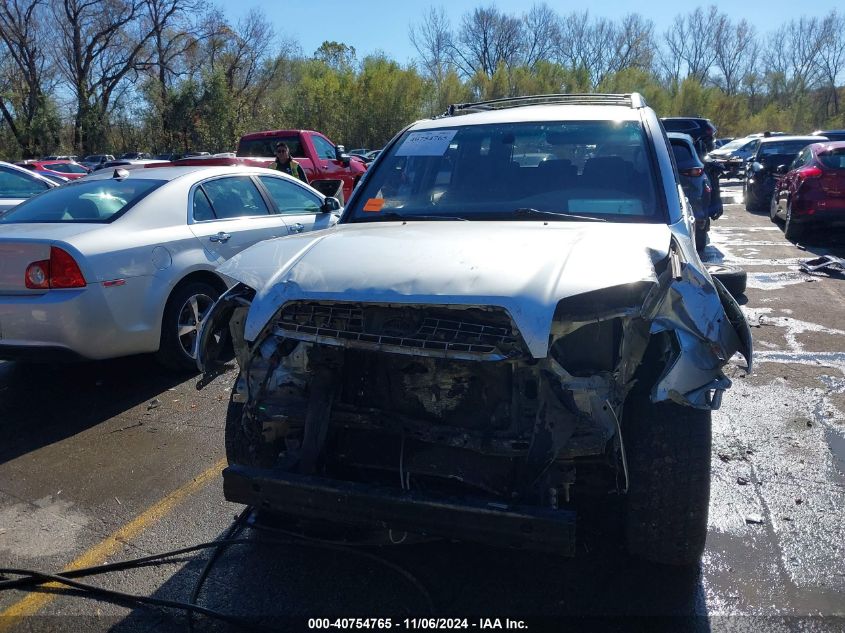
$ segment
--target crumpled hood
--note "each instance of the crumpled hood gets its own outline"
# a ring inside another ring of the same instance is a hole
[[[246,340],[254,340],[282,305],[293,300],[309,300],[409,304],[500,306],[508,311],[535,358],[545,357],[553,314],[560,299],[588,291],[645,280],[656,280],[653,264],[667,256],[672,229],[664,224],[624,224],[589,222],[491,222],[423,221],[339,225],[326,231],[266,241],[241,252],[220,267],[218,271],[257,290],[244,330]]]

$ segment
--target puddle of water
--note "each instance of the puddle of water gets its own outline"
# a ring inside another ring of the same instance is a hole
[[[845,437],[835,429],[829,428],[825,430],[825,439],[830,449],[833,460],[833,464],[838,472],[840,481],[845,486]]]

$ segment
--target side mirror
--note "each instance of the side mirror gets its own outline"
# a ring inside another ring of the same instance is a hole
[[[326,197],[323,203],[320,208],[321,213],[330,213],[336,211],[338,211],[342,208],[340,203],[337,198],[333,197]]]
[[[335,150],[336,160],[341,161],[344,167],[348,167],[350,163],[350,156],[346,152],[344,145],[336,145]]]
[[[786,174],[788,171],[788,166],[784,164],[780,165],[778,165],[775,170],[776,175],[777,174]]]

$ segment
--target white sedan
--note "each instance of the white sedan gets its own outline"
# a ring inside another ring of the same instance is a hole
[[[57,188],[24,202],[0,218],[0,360],[102,359],[155,351],[161,363],[178,370],[194,370],[197,325],[229,282],[214,269],[238,252],[262,240],[326,228],[336,223],[340,206],[337,200],[325,197],[311,187],[278,171],[238,166],[192,167],[103,170],[85,179]]]

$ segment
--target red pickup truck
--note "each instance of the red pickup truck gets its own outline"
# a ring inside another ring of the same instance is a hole
[[[331,181],[342,181],[343,191],[343,201],[348,199],[358,181],[368,168],[360,157],[346,155],[343,146],[336,145],[321,133],[309,130],[273,130],[247,134],[241,137],[237,150],[237,156],[250,159],[254,163],[269,165],[275,158],[275,144],[282,140],[288,145],[292,158],[302,166],[311,184],[327,195],[333,193]],[[321,186],[320,181],[328,181],[327,187]]]

